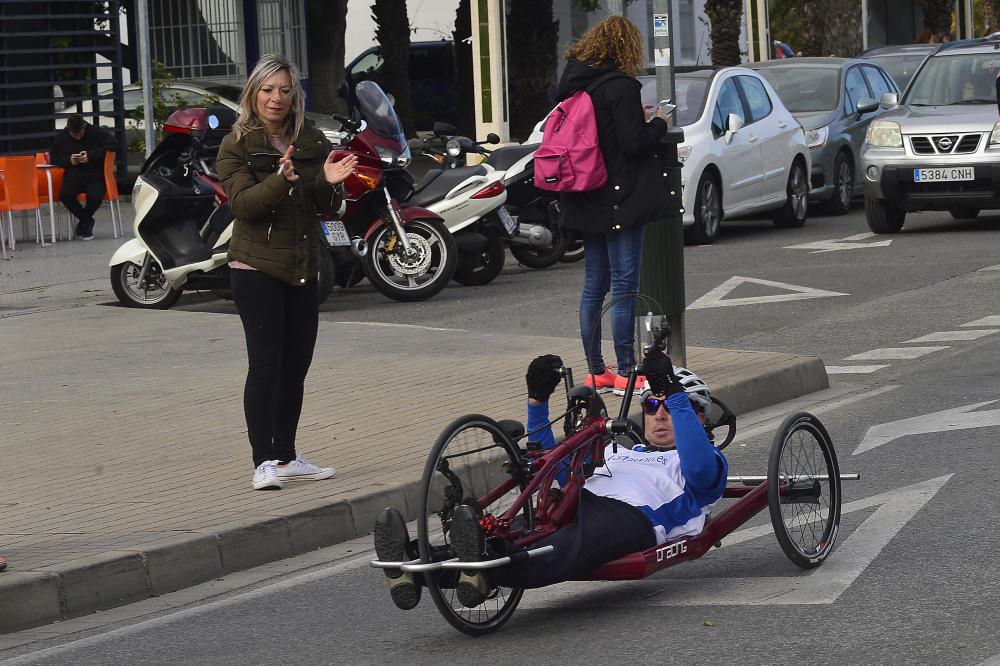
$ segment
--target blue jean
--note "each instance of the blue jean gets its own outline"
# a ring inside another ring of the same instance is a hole
[[[610,290],[613,298],[638,291],[643,237],[643,227],[639,225],[622,231],[584,236],[585,275],[580,305],[580,326],[583,345],[589,369],[596,374],[603,373],[606,367],[601,350],[601,326],[600,315],[605,296]],[[635,302],[633,298],[626,298],[611,305],[611,323],[618,373],[626,373],[635,362],[634,338]]]

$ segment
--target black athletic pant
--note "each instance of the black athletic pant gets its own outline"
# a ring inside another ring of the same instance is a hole
[[[300,287],[290,286],[260,271],[240,269],[230,269],[233,299],[242,320],[246,338],[249,365],[244,394],[244,410],[255,467],[267,460],[290,461],[296,457],[295,438],[303,400],[304,382],[312,359],[318,328],[318,284],[315,278]]]
[[[583,489],[579,508],[573,522],[528,548],[535,548],[547,545],[555,546],[554,552],[496,569],[488,575],[492,584],[507,587],[537,588],[578,578],[604,564],[627,554],[648,549],[656,544],[655,532],[649,518],[638,509],[618,500],[595,495]],[[514,550],[509,544],[502,544],[496,556],[502,556]]]
[[[76,236],[92,235],[95,224],[93,216],[102,203],[106,190],[103,174],[99,172],[89,172],[83,173],[73,169],[67,169],[64,177],[63,184],[58,195],[60,201],[72,214],[77,219]],[[81,193],[86,194],[86,204],[82,206],[77,197]]]

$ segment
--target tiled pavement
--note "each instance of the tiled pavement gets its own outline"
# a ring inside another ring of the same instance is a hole
[[[24,243],[13,260],[0,264],[0,450],[8,473],[0,490],[0,549],[11,565],[0,581],[0,632],[106,608],[367,533],[376,512],[386,504],[404,505],[412,518],[418,481],[429,446],[451,419],[473,411],[500,418],[524,418],[523,368],[538,352],[577,357],[577,340],[322,322],[300,423],[298,450],[318,464],[338,467],[334,480],[286,485],[284,491],[264,493],[250,490],[251,463],[240,399],[246,364],[241,323],[232,315],[184,311],[142,311],[115,307],[107,276],[107,257],[123,241],[97,238],[41,248]],[[828,386],[820,360],[773,353],[688,348],[688,361],[738,414]],[[462,386],[462,391],[441,391],[441,386]]]

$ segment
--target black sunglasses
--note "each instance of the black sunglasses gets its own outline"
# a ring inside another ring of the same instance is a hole
[[[656,414],[661,405],[668,415],[670,410],[666,403],[668,399],[662,398],[647,397],[641,401],[641,406],[645,414],[652,416]]]

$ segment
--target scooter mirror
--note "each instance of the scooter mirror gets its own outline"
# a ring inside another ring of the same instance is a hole
[[[208,124],[211,129],[217,129],[220,123],[218,117],[214,114],[209,115],[207,120]]]
[[[496,144],[500,143],[500,139],[498,135],[494,133],[488,133],[485,143]]]

